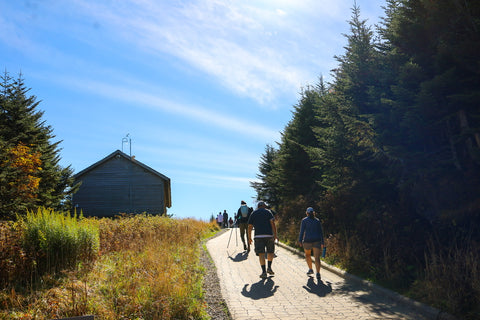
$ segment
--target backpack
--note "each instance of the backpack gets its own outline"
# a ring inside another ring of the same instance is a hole
[[[242,205],[240,208],[241,214],[243,218],[246,218],[247,217],[249,212],[249,208],[245,205]]]

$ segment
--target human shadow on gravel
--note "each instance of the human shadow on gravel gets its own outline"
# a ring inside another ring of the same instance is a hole
[[[232,255],[228,254],[228,256],[232,261],[236,262],[240,262],[244,261],[248,259],[248,252],[244,251],[245,252],[241,252],[237,253],[234,257]]]
[[[273,296],[277,290],[279,286],[275,284],[271,277],[260,280],[259,282],[255,283],[250,286],[250,290],[247,290],[248,284],[245,284],[241,292],[243,296],[256,300],[267,298]]]
[[[316,284],[313,277],[309,277],[308,282],[307,280],[307,285],[303,286],[303,287],[307,292],[318,295],[320,297],[324,297],[328,294],[332,292],[332,287],[330,282],[326,282],[327,284],[323,283],[323,281],[319,280]]]

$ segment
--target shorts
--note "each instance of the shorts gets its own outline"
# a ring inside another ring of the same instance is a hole
[[[303,242],[303,248],[306,250],[311,250],[313,248],[317,248],[321,249],[322,243],[319,241],[315,242]]]
[[[269,237],[267,238],[256,238],[254,239],[255,249],[254,249],[257,256],[266,252],[269,253],[274,253],[275,250],[274,245],[274,239],[273,237]]]

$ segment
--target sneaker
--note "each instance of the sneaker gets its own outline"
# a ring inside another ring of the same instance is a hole
[[[317,280],[321,280],[321,277],[320,273],[317,273],[316,276]]]
[[[270,268],[268,268],[267,271],[268,274],[274,275],[275,274],[273,270]]]
[[[265,279],[268,277],[266,272],[263,272],[260,276],[260,278]]]
[[[307,275],[312,275],[314,273],[312,269],[309,269],[307,273]]]

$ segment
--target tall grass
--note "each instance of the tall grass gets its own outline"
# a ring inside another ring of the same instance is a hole
[[[19,219],[23,233],[22,246],[28,255],[33,258],[34,266],[34,271],[38,277],[46,273],[57,273],[63,270],[75,268],[78,263],[91,261],[95,258],[99,245],[99,233],[98,228],[94,220],[89,220],[68,214],[60,213],[44,208],[40,208],[35,212],[30,210],[26,216]]]
[[[0,289],[0,319],[50,319],[92,314],[98,319],[208,319],[204,302],[202,284],[204,271],[199,263],[200,245],[202,238],[219,230],[215,223],[207,223],[190,219],[177,220],[164,217],[139,215],[137,216],[126,216],[116,219],[78,219],[76,223],[98,229],[99,249],[96,253],[96,259],[89,268],[83,268],[85,262],[81,262],[82,267],[65,273],[63,277],[55,277],[48,273],[41,278],[43,286],[35,291],[17,292],[13,287]],[[28,234],[28,241],[22,242],[43,252],[50,252],[58,247],[46,243],[47,238],[55,239],[59,237],[56,227],[61,225],[63,229],[75,230],[66,217],[49,217],[50,211],[43,212],[30,220]],[[54,267],[53,259],[63,255],[62,261],[69,265],[69,255],[88,259],[89,254],[82,254],[82,250],[72,249],[78,253],[69,253],[62,249],[63,254],[53,255],[48,260],[46,253],[41,254],[53,272],[60,268]],[[71,249],[69,237],[74,237],[65,230],[62,237],[66,246]],[[76,240],[84,239],[77,231]],[[44,231],[49,229],[50,237]],[[53,240],[47,243],[58,243]],[[26,227],[27,221],[21,226]]]
[[[198,262],[200,250],[199,244],[202,236],[217,226],[189,219],[175,220],[164,217],[150,217],[142,215],[114,220],[102,220],[100,225],[101,233],[101,251],[103,255],[90,275],[89,282],[95,289],[95,302],[92,306],[92,313],[99,315],[103,319],[135,318],[156,319],[202,319],[207,317],[203,303],[202,278],[203,271]]]
[[[426,302],[438,308],[460,316],[465,319],[480,319],[480,244],[474,242],[458,244],[453,243],[448,247],[436,245],[434,241],[430,241],[425,256],[426,264],[425,273],[420,279],[416,281],[412,289],[411,294],[416,298]]]
[[[26,282],[25,280],[30,278],[32,262],[25,253],[21,245],[21,230],[19,230],[18,226],[12,222],[0,222],[0,289],[5,288],[16,282]]]

